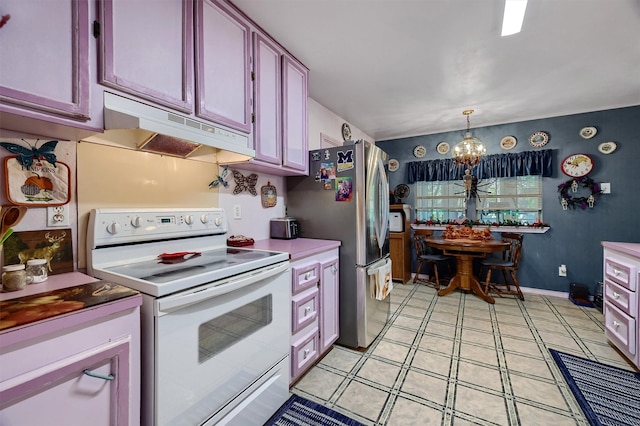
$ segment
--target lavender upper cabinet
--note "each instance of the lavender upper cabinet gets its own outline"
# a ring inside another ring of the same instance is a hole
[[[293,170],[308,174],[308,134],[307,129],[308,71],[304,66],[289,55],[284,55],[282,60],[283,80],[283,167]]]
[[[250,52],[250,29],[248,21],[235,9],[226,2],[215,0],[201,0],[196,2],[196,115],[247,133],[251,133],[251,75]]]
[[[100,56],[100,83],[104,85],[179,111],[189,113],[193,112],[193,17],[194,5],[192,0],[164,0],[160,3],[155,0],[101,0],[99,10],[101,14]]]
[[[90,62],[89,57],[89,0],[64,0],[58,1],[34,0],[3,0],[0,4],[0,15],[11,15],[0,31],[0,112],[80,127],[90,120],[89,93]],[[3,113],[2,120],[3,128],[10,124]]]
[[[254,33],[255,88],[255,101],[254,148],[256,152],[256,159],[278,167],[282,166],[282,76],[281,67],[282,49],[268,38],[259,33]]]
[[[256,152],[256,158],[242,167],[279,175],[303,175],[308,173],[307,104],[308,90],[307,86],[308,70],[288,54],[285,49],[267,36],[259,32],[253,32],[254,75],[254,110],[255,114],[254,133],[254,148]]]

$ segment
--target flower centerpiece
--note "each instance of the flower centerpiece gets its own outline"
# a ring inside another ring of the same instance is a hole
[[[474,229],[470,227],[466,226],[456,225],[458,226],[451,225],[447,225],[445,229],[442,232],[442,239],[465,239],[479,241],[485,241],[494,239],[492,238],[490,227],[487,227],[483,229]]]

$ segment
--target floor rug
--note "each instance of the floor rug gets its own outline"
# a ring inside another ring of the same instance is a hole
[[[640,426],[640,373],[622,369],[550,349],[552,355],[591,425],[629,425]]]
[[[280,408],[264,426],[278,425],[279,426],[317,426],[323,425],[340,426],[363,426],[361,423],[330,409],[303,398],[294,394]]]

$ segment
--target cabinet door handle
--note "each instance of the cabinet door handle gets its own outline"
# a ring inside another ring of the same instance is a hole
[[[332,272],[335,274],[337,272],[337,268],[335,264],[332,264]]]
[[[101,374],[95,373],[87,369],[86,369],[82,371],[84,372],[83,373],[88,376],[105,380],[109,381],[113,381],[115,378],[115,376],[111,374],[107,375],[103,375]]]

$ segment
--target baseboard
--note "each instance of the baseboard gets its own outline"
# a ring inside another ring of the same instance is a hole
[[[525,287],[519,287],[523,293],[535,294],[553,297],[557,297],[564,298],[568,299],[569,293],[567,292],[556,291],[541,289]]]
[[[520,288],[523,293],[533,294],[546,296],[563,298],[568,299],[569,293],[570,292],[555,291],[543,289],[524,287],[521,286]],[[425,274],[419,274],[418,277],[425,280],[429,278],[429,276]],[[412,273],[411,278],[415,277],[416,273]]]

